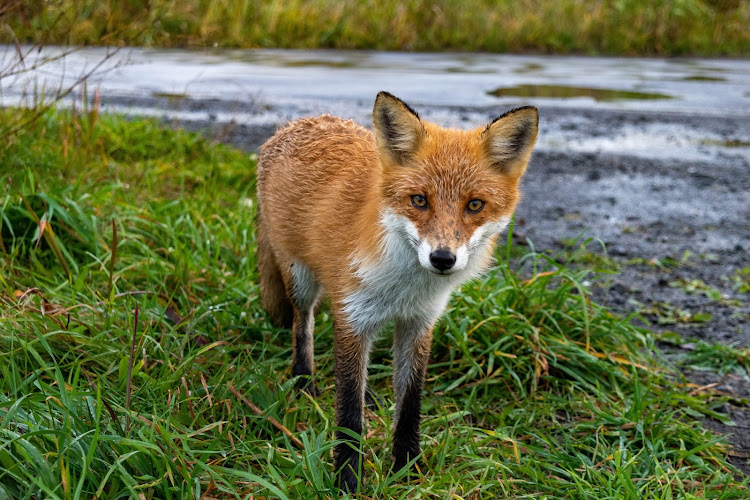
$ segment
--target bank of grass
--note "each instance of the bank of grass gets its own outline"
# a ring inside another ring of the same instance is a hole
[[[382,50],[524,52],[566,54],[750,56],[750,2],[743,0],[622,0],[615,2],[596,0],[561,0],[552,2],[536,0],[405,0],[363,1],[297,0],[277,1],[135,0],[131,1],[60,0],[53,2],[29,2],[5,17],[20,40],[30,42],[86,44],[127,44],[166,47],[269,47],[302,48],[377,49]]]
[[[295,397],[288,367],[291,351],[290,332],[271,327],[260,307],[256,282],[253,215],[254,157],[189,133],[166,130],[156,122],[64,112],[49,114],[9,142],[0,153],[0,498],[335,498],[331,467],[334,399],[331,318],[324,307],[317,319],[315,348],[321,398]],[[584,282],[593,278],[586,270],[573,270],[543,256],[504,246],[497,257],[514,261],[512,267],[499,267],[457,293],[437,327],[429,371],[422,429],[427,475],[412,483],[390,470],[391,366],[387,333],[374,352],[370,378],[386,408],[368,413],[366,450],[367,498],[718,498],[748,498],[747,488],[724,459],[729,447],[699,424],[701,417],[724,418],[713,410],[724,402],[704,389],[682,385],[668,368],[655,361],[651,336],[592,302]]]

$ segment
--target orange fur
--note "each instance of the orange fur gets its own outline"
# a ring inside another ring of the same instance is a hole
[[[282,267],[287,266],[294,260],[302,262],[313,271],[332,296],[339,297],[353,286],[353,280],[348,275],[349,257],[357,247],[374,254],[378,237],[371,232],[377,221],[379,202],[375,199],[379,185],[379,173],[375,167],[376,156],[372,133],[351,121],[324,115],[319,117],[299,120],[281,129],[261,149],[258,173],[258,191],[261,223],[268,227],[270,246]]]
[[[258,196],[262,208],[261,223],[266,225],[272,250],[282,268],[294,260],[302,262],[313,271],[333,299],[341,299],[356,286],[357,281],[350,271],[352,256],[371,262],[377,260],[382,240],[380,216],[387,207],[411,219],[421,234],[428,234],[437,244],[444,243],[453,248],[468,239],[476,228],[487,221],[511,216],[520,198],[518,186],[523,170],[512,175],[504,175],[493,168],[484,136],[488,126],[468,131],[444,128],[424,122],[426,135],[414,157],[407,160],[408,165],[398,165],[378,152],[373,133],[351,121],[327,115],[295,121],[280,130],[262,147],[258,172]],[[425,213],[413,210],[409,196],[423,193],[435,201],[436,213]],[[487,206],[475,217],[465,217],[461,210],[465,202],[475,198],[485,199]],[[522,161],[524,169],[528,159],[528,154]]]

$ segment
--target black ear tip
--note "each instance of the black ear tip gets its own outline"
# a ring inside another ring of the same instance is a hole
[[[379,104],[381,104],[386,101],[390,101],[392,103],[396,103],[402,106],[410,113],[419,119],[419,115],[415,109],[414,109],[405,102],[399,98],[392,94],[386,91],[380,91],[377,95],[374,106],[376,110]]]
[[[539,112],[537,108],[533,106],[523,106],[521,107],[514,108],[508,111],[494,119],[487,125],[487,129],[497,122],[517,113],[529,115],[529,114],[533,115],[535,123],[538,127],[539,119]]]
[[[511,111],[511,113],[518,112],[520,112],[533,115],[534,119],[538,125],[539,117],[539,112],[537,108],[533,106],[524,106],[515,109]]]
[[[388,99],[399,100],[398,98],[389,92],[385,91],[380,91],[377,95],[375,102],[377,102],[384,99]]]
[[[506,116],[517,113],[528,114],[534,114],[538,119],[539,113],[537,108],[533,106],[522,106],[513,109],[504,114],[503,116]]]

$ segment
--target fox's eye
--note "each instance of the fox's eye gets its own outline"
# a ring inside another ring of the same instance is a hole
[[[428,203],[427,202],[426,198],[420,195],[412,195],[411,198],[412,205],[416,207],[417,208],[423,209],[427,208]]]
[[[481,200],[477,199],[475,199],[470,201],[467,205],[467,210],[471,213],[476,213],[480,212],[483,208],[485,204],[485,202]]]

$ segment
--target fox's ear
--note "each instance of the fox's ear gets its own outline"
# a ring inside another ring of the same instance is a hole
[[[502,173],[517,178],[523,176],[537,138],[539,117],[537,108],[528,106],[514,109],[497,118],[488,125],[481,135],[485,145],[485,151],[491,163]]]
[[[425,135],[425,131],[417,113],[405,103],[388,92],[381,91],[376,98],[373,111],[373,122],[378,150],[381,158],[386,158],[394,163],[401,164],[417,151]]]

